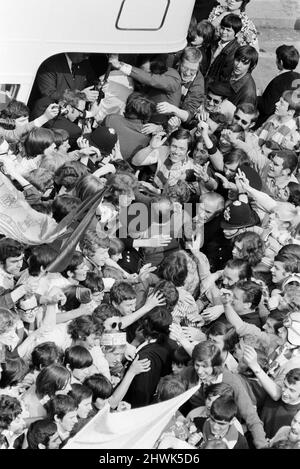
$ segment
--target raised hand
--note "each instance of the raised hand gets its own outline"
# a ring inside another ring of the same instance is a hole
[[[204,310],[201,315],[206,323],[209,323],[216,320],[217,319],[221,316],[224,310],[223,307],[223,305],[214,305],[216,306],[209,307]]]
[[[59,110],[59,108],[58,104],[50,104],[46,109],[44,113],[45,119],[46,117],[48,121],[49,120],[53,119],[58,116]]]
[[[232,290],[228,290],[228,289],[223,288],[220,290],[221,296],[221,300],[223,305],[231,304],[233,299],[233,295]]]
[[[164,144],[167,139],[166,133],[164,132],[160,132],[153,136],[150,142],[150,146],[153,150],[154,149],[161,147]]]
[[[231,183],[225,176],[221,174],[216,172],[215,175],[217,177],[221,180],[222,183],[224,188],[229,190],[232,189],[232,190],[236,189],[236,188],[235,184]]]
[[[257,354],[254,348],[248,345],[244,344],[243,349],[243,358],[247,365],[252,369],[258,367]]]
[[[183,338],[184,339],[186,337],[183,331],[181,326],[178,324],[177,324],[174,323],[169,326],[170,334],[170,339],[174,340],[178,343],[180,344]]]
[[[99,91],[95,90],[93,85],[89,87],[88,87],[81,91],[85,94],[86,98],[87,101],[90,102],[94,103],[98,99],[99,95]]]
[[[200,229],[199,231],[192,235],[192,239],[191,242],[187,243],[188,250],[189,248],[193,254],[196,255],[199,253],[202,243],[202,235]]]
[[[197,164],[194,167],[195,176],[203,180],[203,182],[207,182],[209,180],[208,171],[208,167],[210,163],[209,161],[203,165],[204,166]]]
[[[251,189],[251,185],[250,187],[249,181],[246,176],[244,172],[239,169],[238,168],[235,178],[235,182],[239,192],[249,192]]]
[[[156,134],[160,132],[163,132],[163,127],[160,125],[152,123],[146,123],[142,128],[141,133],[148,135],[151,134]]]
[[[169,132],[172,132],[179,128],[181,125],[181,120],[180,118],[176,116],[172,116],[168,121],[168,128]]]
[[[117,54],[110,54],[109,57],[109,64],[110,62],[115,69],[120,69],[121,65],[120,61],[119,60],[119,55]]]
[[[164,296],[161,292],[157,291],[158,292],[152,293],[147,297],[147,299],[145,305],[151,309],[156,308],[154,307],[166,305],[166,300]]]

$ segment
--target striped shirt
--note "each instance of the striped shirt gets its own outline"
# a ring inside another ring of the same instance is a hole
[[[283,123],[281,123],[277,116],[273,115],[257,130],[257,134],[259,138],[259,143],[261,147],[266,141],[272,141],[280,145],[286,149],[293,149],[299,147],[300,137],[296,121],[293,118]]]

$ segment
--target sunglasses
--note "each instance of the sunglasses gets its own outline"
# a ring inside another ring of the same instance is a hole
[[[248,125],[250,123],[241,118],[237,115],[234,115],[234,119],[238,122],[240,122],[244,125]]]

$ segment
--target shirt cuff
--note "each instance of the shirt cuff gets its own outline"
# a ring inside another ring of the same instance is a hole
[[[122,66],[120,68],[121,72],[128,76],[131,75],[132,70],[132,66],[128,64],[122,64]]]
[[[207,149],[209,155],[212,155],[216,153],[217,151],[217,149],[215,145],[213,145],[213,147],[209,149]]]

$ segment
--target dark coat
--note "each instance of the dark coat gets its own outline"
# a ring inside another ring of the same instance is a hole
[[[288,71],[275,77],[268,85],[265,90],[263,94],[258,100],[258,108],[260,113],[259,122],[260,127],[267,119],[269,117],[275,113],[275,105],[280,98],[284,91],[292,89],[300,86],[300,74],[296,72],[292,71]],[[295,82],[298,80],[298,83]]]
[[[229,42],[222,50],[213,62],[210,67],[207,73],[206,80],[206,86],[210,83],[215,81],[228,82],[230,79],[233,70],[234,60],[234,56],[236,51],[240,45],[238,41],[235,39]]]
[[[145,92],[148,98],[152,100],[155,103],[157,103],[165,101],[176,106],[179,106],[181,97],[181,78],[178,72],[174,68],[169,68],[165,73],[161,74],[148,73],[136,67],[132,67],[131,76],[132,78],[145,86]]]
[[[161,377],[171,373],[171,349],[167,343],[165,346],[155,343],[150,343],[144,347],[138,352],[140,360],[147,358],[151,363],[151,368],[147,373],[143,373],[136,375],[131,384],[124,399],[125,401],[130,403],[133,409],[134,408],[145,406],[152,403],[156,388]]]
[[[187,94],[181,98],[180,108],[184,110],[189,112],[189,117],[187,122],[189,122],[194,116],[196,112],[199,107],[204,101],[205,97],[205,93],[204,78],[201,72],[199,71],[194,79],[189,86]]]
[[[249,72],[244,77],[234,82],[230,82],[232,93],[229,99],[235,106],[237,106],[242,103],[251,103],[256,106],[257,100],[256,85],[252,76]]]
[[[44,62],[43,62],[38,71],[28,103],[29,107],[32,107],[35,101],[43,97],[50,97],[54,101],[60,99],[66,89],[75,90],[82,90],[87,87],[92,85],[97,78],[87,59],[79,64],[75,74],[75,79],[71,74],[65,54],[59,54],[49,58]]]

